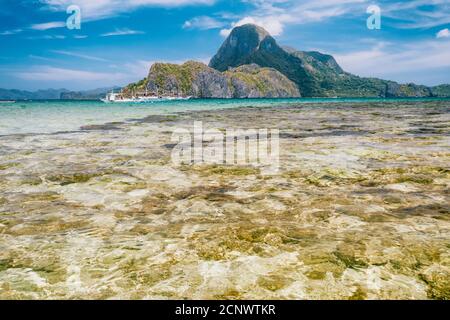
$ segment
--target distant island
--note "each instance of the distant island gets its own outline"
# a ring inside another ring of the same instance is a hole
[[[113,90],[118,91],[123,88],[117,86],[113,87],[100,88],[91,90],[79,91],[72,91],[65,89],[52,89],[33,91],[20,90],[14,89],[10,90],[6,89],[0,89],[0,100],[98,100],[105,97],[105,95]]]
[[[274,38],[264,28],[250,24],[234,28],[208,66],[202,63],[191,61],[181,65],[158,63],[151,67],[148,77],[136,83],[131,84],[124,88],[124,93],[129,96],[145,92],[157,95],[171,95],[192,96],[198,98],[255,98],[306,97],[379,97],[383,98],[410,97],[450,97],[450,84],[431,87],[413,84],[400,84],[396,82],[374,78],[363,78],[344,71],[332,56],[318,52],[307,52],[279,46]]]
[[[251,24],[235,27],[208,65],[200,62],[189,61],[181,65],[165,63],[156,63],[152,65],[147,77],[138,82],[127,85],[125,88],[113,87],[84,91],[71,91],[64,89],[39,90],[35,92],[0,89],[0,100],[29,100],[50,99],[73,100],[95,100],[103,98],[109,92],[122,90],[124,97],[131,97],[141,95],[168,96],[187,96],[195,98],[285,98],[308,97],[367,97],[390,98],[415,97],[450,97],[450,84],[429,87],[412,83],[403,84],[383,79],[359,77],[343,70],[333,56],[314,51],[299,51],[293,48],[280,46],[272,36],[261,27]]]

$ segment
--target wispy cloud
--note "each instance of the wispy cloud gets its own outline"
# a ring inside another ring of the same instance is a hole
[[[141,31],[134,30],[128,29],[116,29],[115,31],[107,33],[101,34],[102,37],[119,36],[130,35],[145,34],[145,32]]]
[[[387,1],[383,2],[382,11],[384,17],[388,17],[394,20],[394,26],[399,28],[408,29],[425,29],[444,25],[450,23],[450,4],[448,0],[413,0],[411,1],[397,1],[391,2]]]
[[[2,32],[0,32],[0,35],[6,36],[9,35],[13,35],[21,33],[27,30],[44,31],[52,29],[61,28],[65,27],[66,25],[64,22],[56,21],[52,22],[51,22],[36,24],[32,24],[32,25],[22,29],[7,30]]]
[[[1,32],[0,31],[0,35],[6,36],[9,35],[14,35],[22,32],[24,30],[20,29],[15,29],[13,30],[8,30]]]
[[[67,25],[63,22],[59,21],[54,21],[56,22],[51,22],[36,24],[31,25],[30,29],[36,30],[43,31],[51,29],[60,28],[64,27]]]
[[[198,29],[203,30],[216,29],[221,28],[225,26],[225,22],[219,20],[211,17],[205,16],[199,16],[185,22],[183,26],[184,29]]]
[[[53,61],[55,60],[47,57],[44,57],[36,55],[29,55],[28,57],[32,59],[40,60],[45,61]]]
[[[16,72],[14,75],[19,78],[24,80],[41,81],[98,81],[107,80],[109,81],[114,80],[118,81],[124,78],[124,74],[120,73],[108,73],[96,72],[81,70],[59,68],[48,66],[38,66],[29,71]]]
[[[410,42],[402,44],[396,43],[375,43],[372,47],[365,50],[343,53],[334,53],[335,58],[345,70],[363,76],[390,78],[396,80],[395,76],[402,73],[415,72],[428,72],[434,69],[444,70],[444,68],[450,68],[450,41],[429,40],[425,41]]]
[[[80,58],[88,60],[104,62],[107,62],[108,60],[102,58],[84,54],[79,53],[75,52],[66,51],[62,50],[52,50],[51,52],[63,55]]]
[[[30,36],[26,38],[29,40],[62,40],[66,39],[66,36],[62,35],[45,35],[41,36]]]
[[[40,2],[46,4],[50,10],[59,11],[65,11],[69,5],[76,5],[80,6],[82,13],[83,20],[97,20],[115,16],[119,14],[132,11],[141,7],[174,7],[198,5],[210,5],[214,4],[216,0],[94,0],[40,0]]]
[[[367,0],[307,0],[303,1],[287,0],[276,0],[272,1],[266,0],[245,0],[254,6],[254,10],[247,12],[245,16],[238,20],[230,23],[230,28],[221,29],[221,36],[227,36],[232,28],[248,23],[252,23],[262,26],[270,33],[275,36],[280,35],[284,32],[286,25],[297,25],[320,21],[334,17],[338,17],[350,12],[360,9],[365,12],[364,7],[360,5],[367,2]]]
[[[55,67],[49,64],[52,59],[38,56],[30,56],[30,58],[50,62],[40,65],[38,64],[19,69],[7,70],[8,75],[23,80],[44,83],[48,86],[59,86],[64,85],[69,87],[75,89],[74,85],[78,87],[88,88],[93,87],[98,87],[98,83],[102,83],[102,86],[118,85],[120,86],[135,82],[147,76],[151,65],[158,61],[150,60],[134,60],[121,64],[112,64],[104,68],[102,72],[72,68]],[[171,60],[163,61],[157,60],[160,62],[180,64],[187,60]],[[207,59],[197,59],[202,61]]]
[[[291,25],[298,25],[318,22],[333,18],[342,17],[360,16],[366,14],[366,9],[374,1],[366,0],[305,0],[301,1],[295,0],[244,0],[244,2],[251,4],[253,9],[244,13],[241,17],[228,22],[229,28],[225,28],[220,31],[223,36],[227,36],[232,28],[247,23],[252,23],[257,24],[263,27],[275,36],[283,33],[286,26]],[[381,8],[383,16],[391,19],[393,25],[398,28],[429,28],[444,25],[450,23],[450,2],[447,0],[422,0],[402,1],[380,0],[376,2]]]

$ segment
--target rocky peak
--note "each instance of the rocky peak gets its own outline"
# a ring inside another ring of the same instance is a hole
[[[251,24],[247,24],[245,25],[234,28],[217,53],[210,62],[210,67],[211,67],[220,71],[225,71],[230,67],[236,67],[245,63],[249,56],[260,50],[270,50],[273,48],[278,47],[274,38],[272,38],[268,32],[261,27]]]
[[[271,36],[267,31],[260,27],[256,25],[250,24],[245,25],[234,28],[228,37],[224,45],[224,50],[228,47],[235,50],[239,50],[241,54],[249,54],[253,52],[258,49],[262,41]]]
[[[180,66],[171,64],[155,64],[151,69],[148,78],[129,86],[129,92],[143,90],[164,95],[171,95],[175,94],[200,98],[246,98],[269,97],[333,97],[337,96],[348,97],[423,97],[448,95],[448,87],[443,86],[432,89],[423,86],[407,85],[401,85],[394,82],[371,78],[364,78],[353,75],[344,71],[332,56],[314,51],[300,51],[290,48],[280,47],[275,40],[269,33],[259,26],[248,24],[234,28],[210,63],[209,67],[201,63],[190,61]]]

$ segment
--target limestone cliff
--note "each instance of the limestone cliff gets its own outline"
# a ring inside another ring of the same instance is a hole
[[[157,63],[152,66],[147,78],[135,84],[132,84],[125,88],[125,94],[131,96],[137,93],[145,93],[162,96],[168,95],[189,96],[196,98],[269,98],[292,97],[299,97],[300,93],[296,85],[285,76],[274,69],[268,68],[262,68],[255,64],[241,66],[224,72],[220,72],[202,63],[193,61],[189,61],[181,65],[161,63]]]

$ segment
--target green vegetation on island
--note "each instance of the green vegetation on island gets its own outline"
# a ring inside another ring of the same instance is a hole
[[[197,98],[256,98],[265,97],[269,98],[284,97],[365,97],[397,98],[406,97],[450,97],[450,85],[443,85],[431,88],[426,86],[413,84],[401,84],[391,81],[374,78],[359,77],[343,70],[336,61],[333,56],[314,51],[300,51],[287,47],[281,47],[269,33],[259,26],[248,24],[234,28],[217,53],[211,60],[209,66],[202,63],[190,61],[182,65],[159,63],[153,65],[147,78],[126,87],[124,91],[128,96],[142,92],[149,92],[156,95],[174,95],[191,96]]]
[[[220,72],[202,63],[193,61],[189,61],[181,65],[162,63],[157,63],[152,66],[148,77],[136,83],[127,86],[123,91],[126,96],[131,96],[141,94],[180,96],[190,96],[198,98],[238,98],[287,97],[300,97],[299,91],[296,85],[285,76],[274,69],[270,68],[262,68],[255,64],[242,66],[222,72]]]

